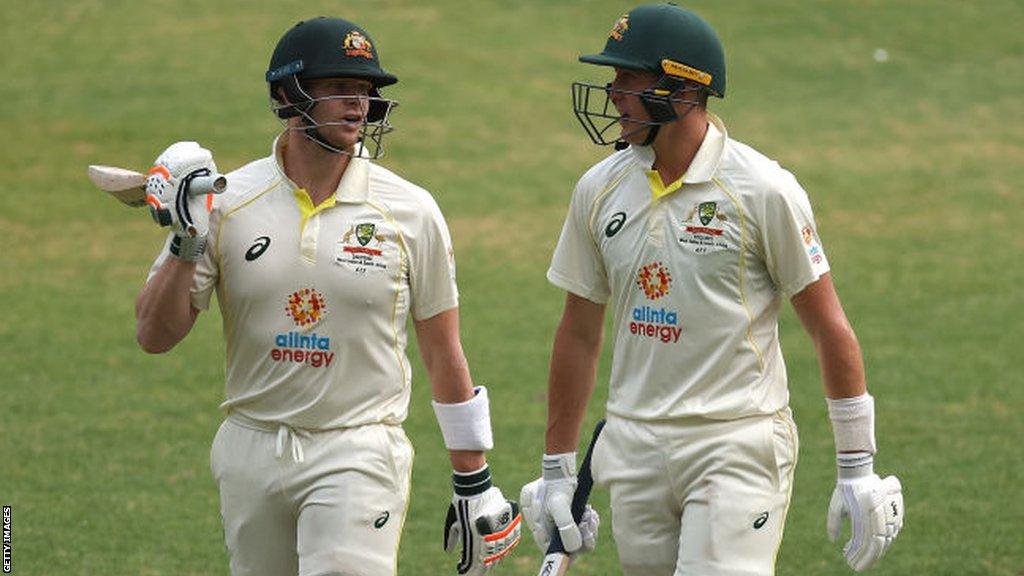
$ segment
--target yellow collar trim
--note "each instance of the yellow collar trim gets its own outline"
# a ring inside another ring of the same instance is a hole
[[[315,215],[327,209],[335,206],[337,201],[336,196],[333,195],[328,197],[318,205],[314,206],[312,200],[307,191],[303,188],[296,188],[293,192],[300,210],[301,218],[300,230],[303,230],[308,220]]]
[[[659,173],[655,170],[645,170],[650,186],[652,194],[652,200],[656,201],[662,197],[672,193],[681,188],[684,183],[685,174],[677,180],[666,186],[663,182]]]

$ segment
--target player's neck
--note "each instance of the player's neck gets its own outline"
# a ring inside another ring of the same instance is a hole
[[[284,169],[289,178],[298,186],[306,190],[315,206],[328,198],[334,195],[351,158],[349,155],[332,152],[305,137],[300,131],[290,131],[287,135],[287,142],[283,151]]]
[[[705,109],[698,107],[689,112],[680,120],[662,126],[657,137],[652,145],[655,155],[653,167],[659,174],[663,183],[667,184],[677,181],[685,174],[702,144],[708,128],[707,114]]]

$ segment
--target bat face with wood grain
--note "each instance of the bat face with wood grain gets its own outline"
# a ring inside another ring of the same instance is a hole
[[[596,425],[577,477],[578,481],[571,505],[571,510],[574,521],[578,523],[582,520],[593,484],[591,465],[592,454],[597,440],[605,424],[605,420],[601,419]],[[567,573],[572,561],[571,555],[566,552],[560,535],[558,531],[554,531],[544,559],[543,559],[538,576],[562,576]]]

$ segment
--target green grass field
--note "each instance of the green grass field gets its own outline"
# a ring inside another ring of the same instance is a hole
[[[134,343],[133,301],[163,236],[144,212],[130,211],[93,190],[84,176],[87,163],[146,167],[168,143],[195,138],[211,149],[225,171],[266,154],[278,126],[268,111],[263,72],[279,34],[303,17],[325,14],[349,17],[372,31],[386,67],[402,79],[388,94],[402,101],[384,164],[432,191],[450,220],[458,255],[465,345],[475,379],[491,387],[497,449],[489,456],[498,482],[510,496],[537,474],[543,439],[547,359],[563,296],[543,278],[576,177],[607,152],[590,144],[570,113],[569,84],[574,79],[604,80],[600,70],[576,63],[577,54],[599,50],[613,21],[632,4],[608,1],[453,1],[278,2],[44,0],[0,5],[0,99],[5,129],[0,178],[0,504],[13,506],[14,574],[207,575],[228,573],[208,456],[223,388],[223,345],[216,311],[203,316],[190,336],[170,354],[148,357]],[[1019,185],[1024,179],[1024,7],[1020,0],[934,1],[704,1],[688,3],[716,25],[729,55],[729,97],[712,103],[734,137],[755,146],[796,173],[812,198],[838,288],[863,345],[870,387],[878,400],[878,468],[903,480],[908,520],[898,542],[873,575],[1017,575],[1024,573],[1024,448],[1024,378],[1013,350],[1024,340],[1024,203]],[[832,441],[812,346],[788,310],[781,326],[803,449],[777,573],[790,576],[848,574],[839,551],[824,535],[825,512],[834,480]],[[441,552],[441,524],[450,494],[447,460],[429,402],[429,388],[418,360],[408,429],[417,449],[412,502],[401,547],[401,575],[453,575],[455,559]],[[594,499],[605,520],[598,551],[580,561],[573,575],[617,574],[606,493],[597,492]],[[541,555],[527,539],[497,574],[533,575]],[[587,423],[600,418],[609,367],[606,355]],[[889,51],[887,62],[872,58],[878,47]]]

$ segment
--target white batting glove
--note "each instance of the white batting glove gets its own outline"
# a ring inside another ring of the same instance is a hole
[[[212,157],[212,153],[195,142],[177,142],[166,149],[156,160],[146,179],[146,200],[155,221],[162,226],[170,226],[175,235],[171,245],[171,253],[184,260],[195,261],[204,253],[209,224],[209,214],[212,209],[212,194],[206,193],[196,194],[192,184],[199,179],[217,175],[217,169]],[[206,178],[202,182],[210,181]]]
[[[521,537],[521,520],[518,503],[506,500],[499,489],[491,484],[490,470],[486,466],[479,471],[467,474],[453,473],[454,495],[445,521],[444,548],[446,552],[452,552],[461,545],[461,557],[456,569],[460,575],[480,576],[491,571],[498,562],[518,545]]]
[[[542,477],[523,487],[521,494],[524,516],[538,546],[546,553],[553,531],[557,529],[566,552],[570,554],[585,553],[593,550],[596,546],[596,539],[600,518],[588,504],[578,525],[573,519],[571,505],[577,484],[576,469],[576,452],[571,452],[554,455],[544,455],[542,461]]]
[[[868,452],[840,453],[837,458],[838,468],[838,481],[830,502],[827,520],[827,530],[831,541],[838,542],[841,536],[843,519],[849,516],[851,523],[851,536],[843,551],[849,566],[859,572],[866,570],[875,564],[892,544],[902,527],[904,518],[904,506],[900,481],[894,476],[888,476],[883,480],[873,472],[873,457]]]
[[[556,527],[551,515],[545,515],[544,501],[547,490],[543,478],[539,478],[523,487],[520,496],[523,517],[533,536],[534,541],[542,551],[546,552],[550,544],[552,533]],[[598,513],[587,503],[582,519],[577,525],[582,541],[582,547],[569,554],[581,554],[595,550],[600,520]]]

